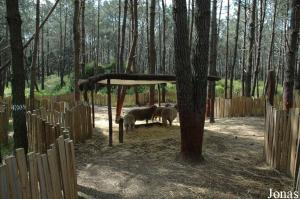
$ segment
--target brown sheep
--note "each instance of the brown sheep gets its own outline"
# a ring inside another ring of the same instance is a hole
[[[135,121],[136,121],[134,116],[131,114],[126,114],[123,119],[124,119],[123,124],[125,128],[125,132],[128,132],[128,129],[133,130],[135,126]]]
[[[146,120],[147,125],[148,124],[148,120],[151,120],[154,113],[157,108],[155,105],[152,106],[148,108],[136,109],[134,109],[128,112],[128,114],[132,114],[135,118],[136,121],[141,121]]]
[[[167,126],[167,120],[169,123],[171,127],[172,125],[173,120],[177,117],[177,109],[173,107],[167,107],[163,109],[161,114],[162,120],[163,125],[166,126]]]

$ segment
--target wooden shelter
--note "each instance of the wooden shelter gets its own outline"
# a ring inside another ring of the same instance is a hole
[[[111,93],[111,86],[129,86],[152,85],[157,85],[169,83],[176,83],[176,76],[172,75],[164,75],[142,74],[118,74],[112,73],[114,74],[101,74],[89,77],[89,78],[84,80],[80,80],[78,84],[81,90],[92,90],[92,107],[93,121],[93,125],[95,125],[94,102],[93,96],[95,85],[99,85],[106,86],[107,88],[108,115],[109,121],[109,146],[112,146],[113,140],[112,141],[113,136],[112,117]],[[208,81],[217,81],[221,79],[218,77],[212,76],[208,76]]]

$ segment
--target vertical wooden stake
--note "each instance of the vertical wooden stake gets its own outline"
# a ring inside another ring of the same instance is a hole
[[[161,105],[161,93],[160,84],[158,84],[158,102],[159,108]]]
[[[123,120],[124,122],[123,118],[120,118],[119,123],[119,143],[123,143],[123,136],[124,138],[123,134],[124,136],[123,125]]]
[[[112,114],[111,99],[111,90],[110,79],[107,79],[107,93],[108,109],[109,125],[109,146],[112,146],[113,140],[113,136],[112,121]]]
[[[94,87],[91,92],[92,107],[92,116],[93,124],[93,128],[95,128],[95,116],[94,101]]]
[[[274,103],[275,87],[276,83],[275,79],[276,75],[274,70],[272,70],[268,71],[268,73],[266,87],[266,97],[268,102],[269,102],[273,107]]]

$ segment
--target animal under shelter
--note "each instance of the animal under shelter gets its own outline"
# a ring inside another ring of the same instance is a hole
[[[95,118],[94,99],[93,94],[95,90],[95,86],[98,85],[107,88],[107,103],[108,109],[109,131],[109,146],[112,146],[113,142],[113,128],[112,121],[113,123],[112,114],[112,109],[111,86],[124,86],[128,87],[135,86],[145,86],[158,85],[158,88],[160,88],[160,85],[170,83],[176,83],[176,76],[172,75],[164,75],[142,74],[118,74],[112,73],[110,74],[100,74],[92,76],[87,79],[79,81],[79,85],[80,89],[86,91],[91,89],[91,95],[93,126],[95,123]],[[208,81],[217,81],[221,79],[219,77],[211,76],[207,76]],[[119,132],[119,141],[123,143],[123,132]],[[160,89],[158,89],[159,93],[158,102],[160,106]]]

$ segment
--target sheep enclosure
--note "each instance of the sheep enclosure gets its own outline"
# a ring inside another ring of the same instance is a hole
[[[106,107],[96,107],[96,132],[91,140],[86,141],[86,143],[77,145],[76,149],[78,170],[78,182],[81,195],[87,198],[229,198],[267,198],[270,188],[281,190],[292,190],[292,180],[283,174],[276,172],[266,165],[263,155],[264,127],[263,118],[249,118],[219,119],[212,125],[206,122],[204,138],[204,163],[197,165],[191,165],[176,161],[176,157],[180,149],[180,133],[178,121],[174,121],[174,126],[166,128],[162,126],[136,129],[132,132],[125,134],[124,144],[119,144],[115,142],[113,147],[107,146],[108,132],[108,125],[106,111]],[[117,140],[117,133],[118,125],[114,124],[114,139]],[[130,110],[126,107],[124,111]]]

